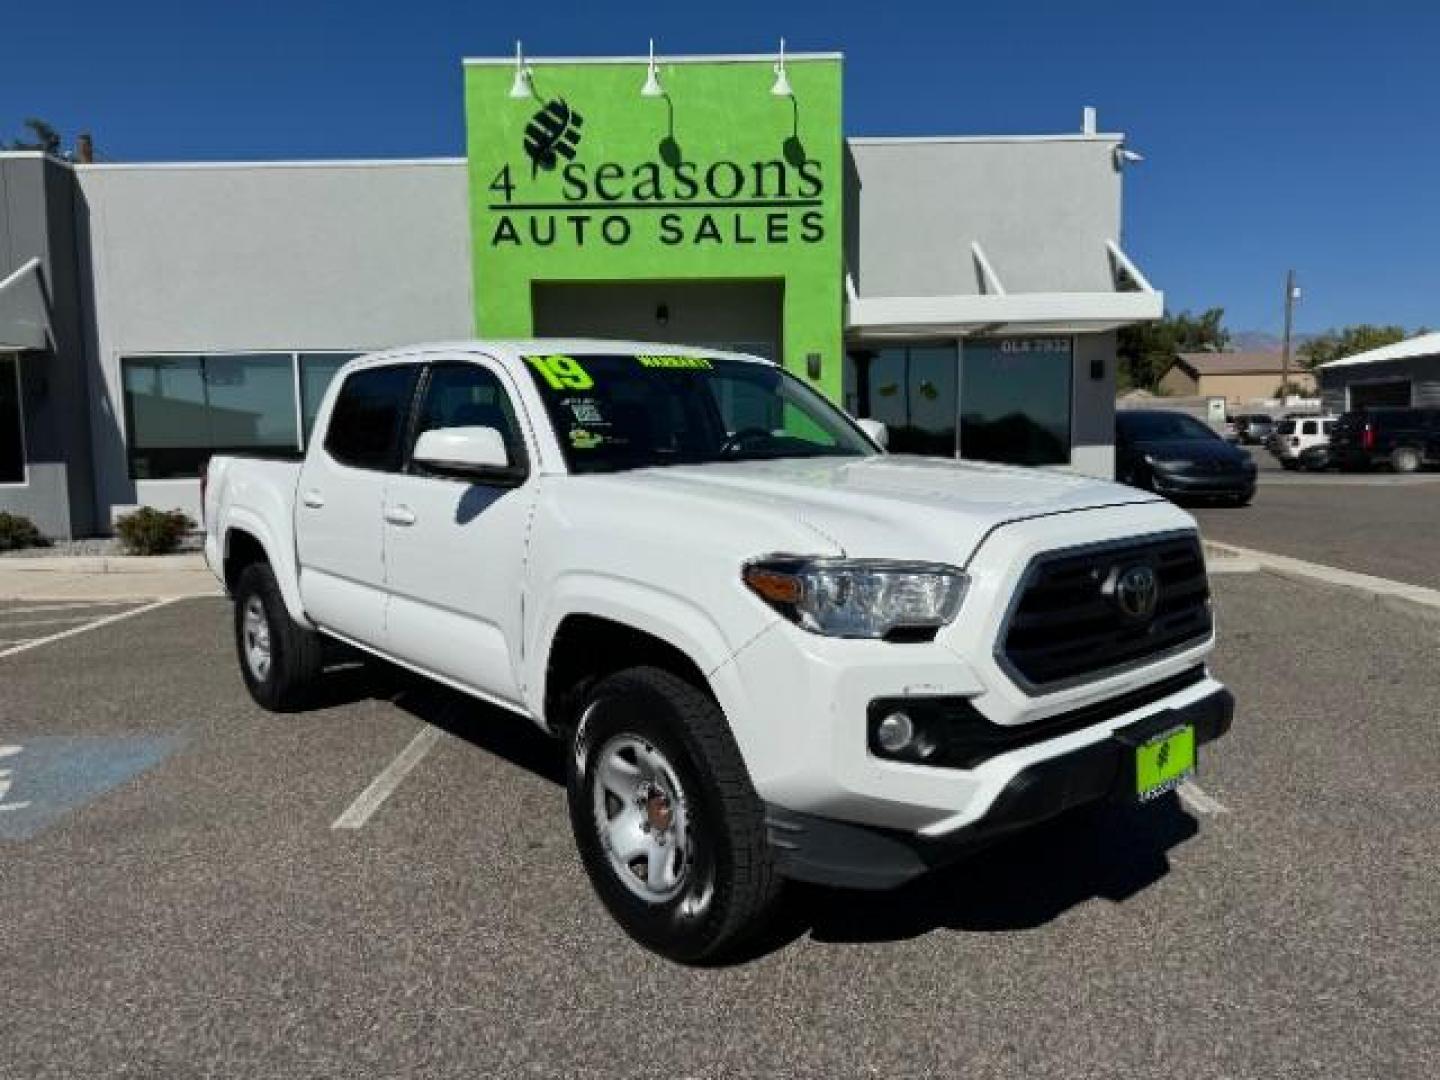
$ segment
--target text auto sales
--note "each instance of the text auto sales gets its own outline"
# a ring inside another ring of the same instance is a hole
[[[556,202],[517,202],[511,166],[506,164],[488,187],[498,198],[488,206],[497,215],[491,232],[491,246],[584,246],[588,244],[625,245],[646,232],[665,245],[779,245],[820,242],[826,233],[821,200],[823,185],[820,162],[808,159],[793,166],[779,159],[747,163],[717,161],[703,169],[695,162],[683,161],[672,166],[646,161],[629,169],[611,161],[592,168],[580,162],[568,162],[560,172],[563,198]]]

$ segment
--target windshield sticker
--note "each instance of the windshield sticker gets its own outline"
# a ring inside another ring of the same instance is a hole
[[[706,370],[713,370],[713,364],[708,358],[687,356],[640,355],[636,357],[641,366],[648,368]]]
[[[605,439],[598,433],[591,432],[583,428],[577,427],[569,430],[569,441],[574,448],[580,450],[590,450],[600,445]]]
[[[604,422],[598,403],[594,399],[584,398],[568,400],[567,404],[578,424],[603,424]]]
[[[554,390],[588,390],[594,386],[594,381],[579,361],[571,357],[562,355],[532,356],[525,358]]]

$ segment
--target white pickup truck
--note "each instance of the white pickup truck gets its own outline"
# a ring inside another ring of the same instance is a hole
[[[1234,701],[1205,668],[1214,637],[1206,570],[1193,519],[1167,502],[1139,490],[1059,472],[886,455],[882,425],[852,420],[795,377],[760,359],[703,350],[597,340],[419,345],[349,362],[327,392],[303,463],[218,456],[209,465],[204,503],[207,559],[234,599],[238,662],[251,695],[269,710],[299,709],[323,673],[323,639],[336,639],[530,719],[564,743],[573,834],[597,893],[630,935],[667,957],[697,962],[730,950],[762,923],[785,878],[888,889],[1008,833],[1100,799],[1152,800],[1193,772],[1197,747],[1229,729]]]

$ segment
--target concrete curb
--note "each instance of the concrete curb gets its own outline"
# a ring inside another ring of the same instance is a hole
[[[203,556],[197,552],[156,556],[62,556],[20,557],[0,559],[0,573],[22,573],[55,572],[81,574],[208,572]]]
[[[1352,589],[1384,597],[1402,600],[1429,608],[1440,610],[1440,590],[1433,589],[1305,561],[1289,557],[1213,541],[1206,541],[1206,546],[1228,557],[1237,557],[1255,562],[1262,568],[1283,576],[1294,577]]]

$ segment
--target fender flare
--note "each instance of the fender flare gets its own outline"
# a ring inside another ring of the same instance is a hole
[[[581,615],[607,619],[662,640],[687,656],[704,677],[727,714],[740,702],[727,702],[712,674],[733,656],[737,648],[729,643],[713,618],[690,599],[647,583],[605,574],[571,573],[558,577],[544,594],[546,602],[527,638],[524,665],[525,700],[533,716],[544,717],[546,681],[558,629],[567,617]]]
[[[299,589],[297,565],[293,549],[280,544],[260,516],[242,507],[233,507],[225,522],[221,555],[222,567],[228,561],[232,536],[235,532],[243,532],[254,538],[264,552],[276,578],[281,594],[291,618],[301,625],[312,626],[305,613]]]

